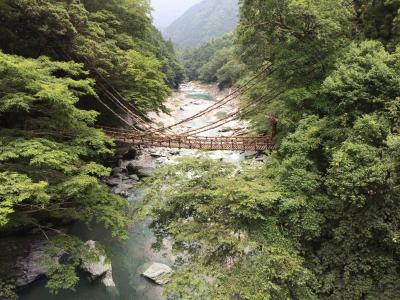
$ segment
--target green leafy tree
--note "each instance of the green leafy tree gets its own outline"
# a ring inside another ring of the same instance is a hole
[[[86,222],[96,221],[108,228],[114,237],[125,238],[128,221],[126,200],[111,194],[106,186],[100,182],[100,178],[108,175],[110,170],[99,164],[99,160],[111,154],[113,143],[101,130],[92,128],[98,113],[93,111],[78,109],[77,104],[81,97],[90,97],[93,101],[97,97],[93,88],[93,80],[87,78],[87,74],[78,63],[53,62],[45,57],[30,59],[0,53],[0,150],[0,232],[11,232],[35,228],[43,232],[49,231],[58,232],[56,225],[60,220],[80,220]],[[57,285],[49,284],[54,288],[70,288],[77,283],[73,265],[68,264],[64,266],[69,272],[57,272]],[[71,262],[79,260],[71,251],[65,249],[71,256]],[[66,244],[71,238],[61,234]]]
[[[205,159],[184,159],[178,164],[160,169],[148,183],[150,187],[147,193],[145,202],[140,208],[145,211],[150,207],[154,219],[153,225],[160,247],[163,239],[172,236],[174,240],[174,250],[185,255],[179,266],[179,270],[171,283],[167,285],[166,292],[171,299],[226,299],[230,298],[251,299],[286,299],[291,296],[303,299],[313,299],[313,277],[310,271],[305,268],[302,260],[292,243],[279,232],[279,225],[273,213],[275,205],[280,202],[281,194],[273,184],[265,183],[258,175],[264,176],[258,170],[246,169],[239,174],[234,165]]]
[[[41,55],[46,55],[54,59],[67,61],[72,60],[84,63],[89,70],[96,68],[101,75],[113,86],[117,86],[120,93],[129,101],[136,105],[138,109],[145,111],[149,109],[158,110],[169,92],[168,86],[176,88],[183,79],[182,68],[176,59],[173,47],[162,39],[161,35],[154,27],[149,16],[150,8],[148,2],[143,0],[127,1],[100,1],[96,0],[56,1],[48,0],[44,1],[10,0],[3,0],[1,4],[0,16],[1,34],[0,41],[3,51],[10,54],[16,54],[35,58]],[[140,59],[134,59],[138,65],[134,66],[129,62],[133,51],[137,51],[136,57],[140,55]],[[96,90],[99,95],[103,96],[101,85],[97,85]],[[137,84],[129,84],[139,80],[143,88],[139,90]],[[154,93],[153,84],[158,87],[159,93]],[[92,76],[98,80],[97,72],[92,72]],[[132,66],[137,70],[132,75]]]

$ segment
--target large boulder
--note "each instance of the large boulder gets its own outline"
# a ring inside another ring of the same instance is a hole
[[[163,149],[151,149],[149,152],[150,156],[155,157],[153,158],[167,157],[169,153],[167,150]]]
[[[163,285],[167,283],[171,280],[172,273],[173,273],[172,269],[168,266],[164,264],[158,263],[153,263],[141,274],[145,277],[150,279],[156,283],[160,285]]]
[[[96,245],[95,241],[90,240],[85,243],[89,248],[99,258],[94,261],[82,261],[81,268],[89,274],[91,280],[95,280],[100,279],[103,284],[107,287],[116,287],[112,275],[112,265],[108,260],[106,256]]]
[[[48,275],[48,267],[43,264],[44,261],[51,259],[49,255],[45,251],[46,245],[45,241],[34,241],[31,245],[28,256],[22,258],[17,261],[16,267],[18,271],[16,282],[16,287],[22,287],[34,282],[40,278]],[[59,258],[53,258],[58,262]]]
[[[129,175],[129,178],[136,182],[139,182],[140,180],[140,178],[135,174],[131,174],[133,175]]]
[[[140,178],[144,177],[148,177],[152,175],[155,169],[153,165],[151,163],[144,161],[133,161],[129,163],[126,168],[127,168],[129,175],[137,174]]]
[[[104,181],[107,185],[111,187],[115,187],[121,184],[122,182],[122,177],[108,177],[110,178],[106,178]]]
[[[139,154],[140,156],[140,151],[139,151],[136,149],[129,149],[125,154],[124,152],[123,159],[126,160],[131,160],[136,159]]]
[[[112,169],[112,175],[115,176],[126,175],[128,172],[125,168],[121,167],[116,167]]]

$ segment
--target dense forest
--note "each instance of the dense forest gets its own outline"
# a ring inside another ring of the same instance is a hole
[[[114,118],[100,103],[110,104],[104,84],[109,84],[119,91],[125,99],[142,112],[163,110],[163,102],[170,93],[171,89],[177,87],[184,78],[184,70],[176,58],[172,44],[163,40],[160,33],[152,26],[149,2],[142,0],[119,0],[111,1],[89,0],[1,0],[0,5],[0,235],[5,236],[15,233],[34,231],[57,233],[48,252],[55,254],[65,250],[70,256],[66,264],[51,264],[48,287],[54,290],[73,287],[79,281],[74,269],[86,254],[82,242],[58,230],[58,225],[74,220],[102,223],[117,238],[124,239],[129,221],[129,208],[125,199],[110,193],[109,188],[99,180],[111,171],[102,165],[102,161],[113,154],[114,142],[100,130],[94,127],[101,111],[103,121]],[[8,270],[1,268],[0,297],[4,295]]]
[[[259,132],[265,131],[265,116],[272,113],[278,120],[279,133],[276,139],[277,149],[271,153],[263,167],[237,166],[212,160],[186,159],[179,164],[163,168],[150,181],[144,212],[150,209],[154,219],[153,226],[161,246],[162,238],[173,236],[175,251],[186,254],[179,263],[178,272],[165,291],[173,299],[400,299],[399,267],[400,175],[400,1],[297,0],[242,0],[239,26],[233,44],[236,59],[245,65],[245,75],[260,71],[261,66],[272,63],[273,69],[256,88],[241,98],[248,103],[265,93],[281,92],[280,98],[262,103],[249,119]],[[192,77],[208,81],[205,65],[210,64],[215,48],[220,49],[219,43],[211,43],[198,50],[186,63]],[[227,40],[224,51],[232,46]]]
[[[233,86],[246,72],[245,66],[238,58],[235,53],[235,49],[233,43],[233,34],[231,33],[219,38],[213,39],[197,48],[184,50],[181,54],[181,59],[183,63],[189,80],[198,80],[207,83],[218,83],[219,88],[221,89]]]

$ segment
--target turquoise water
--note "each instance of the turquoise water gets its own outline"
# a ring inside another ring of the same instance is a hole
[[[205,100],[213,101],[214,99],[209,93],[205,92],[200,92],[194,91],[192,92],[188,92],[188,98],[194,99],[198,99]]]
[[[70,231],[84,240],[90,239],[99,241],[106,245],[111,255],[113,271],[113,277],[117,287],[109,289],[105,288],[101,283],[90,283],[85,274],[81,274],[81,280],[75,291],[62,291],[57,295],[53,295],[49,293],[45,286],[45,281],[41,281],[26,289],[20,294],[20,299],[25,300],[48,300],[52,299],[63,300],[110,300],[114,299],[145,300],[154,300],[161,299],[162,288],[140,275],[142,270],[141,266],[146,263],[153,262],[158,262],[171,264],[171,261],[160,253],[157,253],[150,248],[155,239],[153,234],[149,228],[150,219],[135,226],[129,233],[129,239],[125,242],[112,241],[107,232],[100,226],[94,226],[90,228],[83,224],[75,225]],[[138,194],[133,194],[129,197],[129,201],[133,202],[138,200]]]

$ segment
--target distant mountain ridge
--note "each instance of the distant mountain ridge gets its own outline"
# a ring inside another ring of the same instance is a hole
[[[182,48],[195,48],[213,38],[222,36],[226,33],[233,31],[236,27],[238,22],[239,9],[238,0],[204,0],[188,10],[168,27],[164,32],[165,37],[170,39],[177,45]]]

